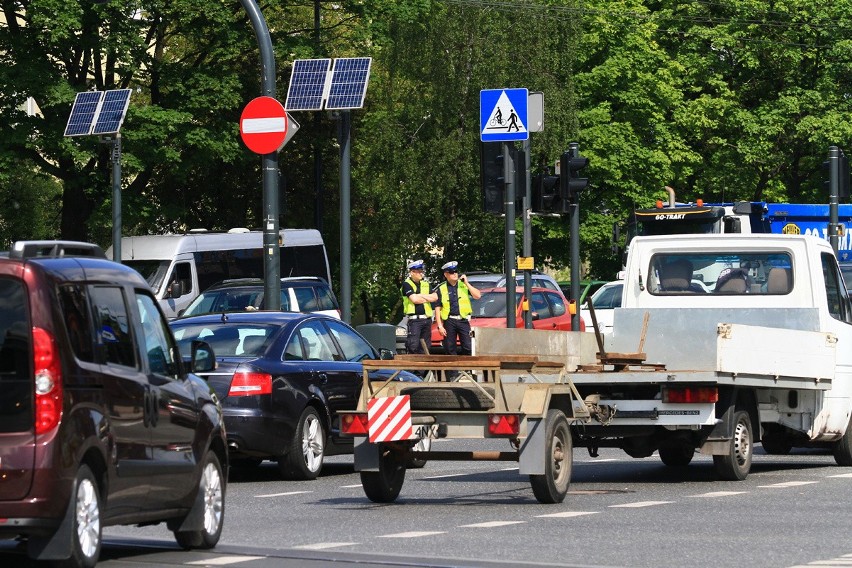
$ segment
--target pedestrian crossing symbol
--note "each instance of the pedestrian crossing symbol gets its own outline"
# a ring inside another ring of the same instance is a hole
[[[481,141],[486,142],[496,142],[526,140],[530,137],[527,127],[528,115],[528,89],[492,89],[481,91],[480,102],[480,119]]]

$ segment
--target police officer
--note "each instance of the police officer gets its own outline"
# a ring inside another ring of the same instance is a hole
[[[478,299],[482,296],[478,289],[468,282],[466,275],[459,277],[457,261],[451,261],[442,266],[445,282],[438,286],[436,290],[437,297],[435,311],[438,330],[443,339],[445,353],[453,355],[457,354],[466,355],[471,355],[470,320],[472,312],[471,298]],[[457,341],[460,349],[457,350]]]
[[[424,265],[423,260],[416,260],[408,263],[409,276],[403,283],[401,290],[404,313],[408,317],[406,347],[407,352],[411,354],[423,353],[422,340],[429,346],[431,339],[431,327],[433,311],[431,303],[437,300],[437,295],[430,292],[428,282],[424,280]]]

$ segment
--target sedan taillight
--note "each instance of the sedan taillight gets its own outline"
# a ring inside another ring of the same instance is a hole
[[[34,326],[32,331],[33,345],[34,379],[35,411],[35,434],[45,434],[59,425],[62,416],[63,396],[60,357],[53,337],[48,331]]]
[[[228,396],[250,396],[267,394],[271,394],[272,390],[272,376],[266,373],[252,372],[236,372],[233,377]]]

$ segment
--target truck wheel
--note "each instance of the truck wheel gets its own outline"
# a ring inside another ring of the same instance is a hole
[[[753,452],[753,439],[750,419],[748,413],[744,411],[737,411],[734,415],[734,422],[735,426],[733,436],[729,443],[729,450],[726,455],[713,455],[714,466],[719,477],[724,480],[740,481],[746,478],[750,470]]]
[[[192,531],[177,531],[173,533],[178,544],[185,549],[209,549],[215,547],[219,540],[223,526],[224,514],[224,483],[220,463],[215,453],[209,451],[200,477],[196,499],[197,507],[202,507],[203,528]]]
[[[852,430],[852,421],[850,421],[841,439],[834,443],[833,448],[833,453],[837,464],[841,466],[852,466],[852,435],[849,430]]]
[[[692,460],[695,453],[695,448],[688,444],[684,443],[677,443],[661,446],[658,450],[661,460],[666,466],[673,467],[686,467]]]
[[[389,503],[395,501],[401,490],[405,478],[406,468],[400,452],[384,445],[380,445],[379,471],[360,471],[361,482],[366,496],[372,501],[378,503]]]
[[[59,566],[71,566],[83,568],[93,568],[97,563],[101,549],[102,537],[102,529],[100,520],[101,506],[101,500],[96,479],[90,468],[86,465],[81,465],[78,471],[74,486],[71,505],[74,512],[72,537],[71,558],[58,562]]]
[[[475,387],[465,387],[459,386],[450,388],[430,388],[426,387],[405,389],[401,394],[408,394],[410,398],[410,404],[411,410],[456,410],[460,409],[477,410],[487,410],[493,408],[494,402]],[[483,387],[493,398],[495,390],[491,387]]]
[[[322,421],[316,410],[308,405],[303,411],[297,424],[292,441],[286,453],[278,458],[278,464],[280,472],[286,479],[311,480],[317,478],[322,468],[326,436]]]
[[[563,501],[567,493],[570,481],[573,460],[572,441],[567,419],[561,410],[552,409],[547,412],[545,435],[546,440],[545,475],[530,475],[530,481],[535,497],[540,503],[549,504],[559,503]]]
[[[420,438],[412,449],[415,451],[420,451],[427,452],[431,450],[431,446],[432,440],[429,438]],[[428,461],[425,459],[410,457],[407,463],[407,467],[413,469],[422,469]]]

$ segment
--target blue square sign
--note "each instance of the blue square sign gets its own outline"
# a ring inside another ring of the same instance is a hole
[[[517,89],[498,89],[482,90],[480,94],[480,122],[481,142],[505,142],[529,139],[528,120],[528,89],[524,88]]]

